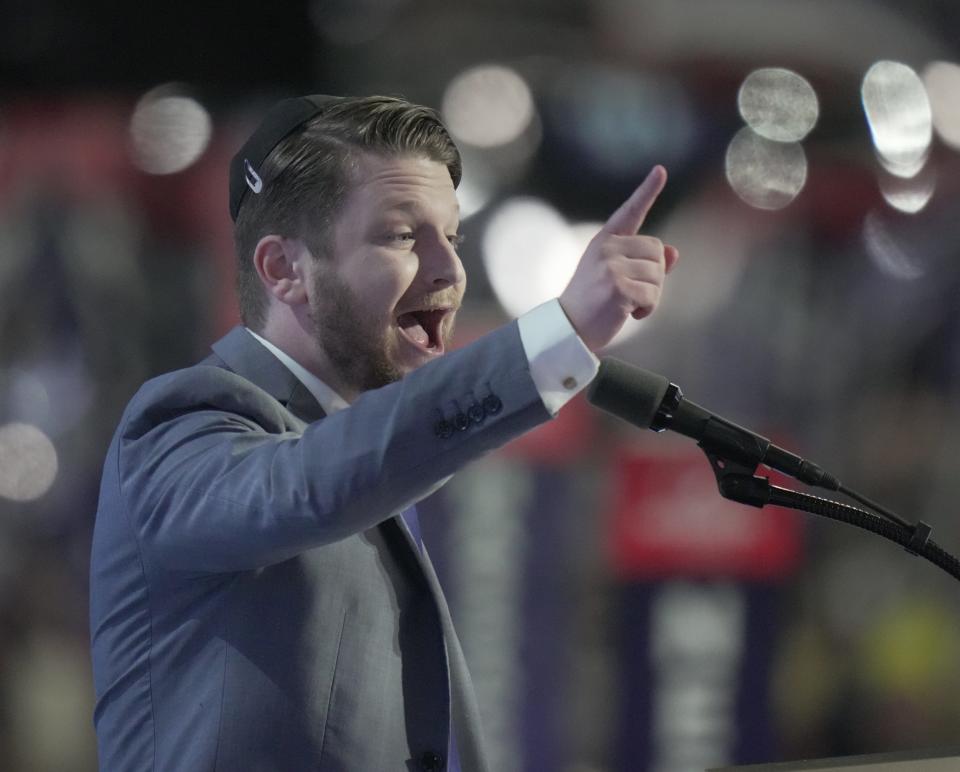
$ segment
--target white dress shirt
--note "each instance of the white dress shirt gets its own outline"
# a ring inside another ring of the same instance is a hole
[[[556,298],[534,308],[517,319],[522,344],[529,363],[531,376],[545,406],[552,415],[556,415],[560,408],[590,383],[598,371],[599,361],[578,336]],[[307,388],[327,415],[349,407],[349,403],[320,379],[279,348],[253,331],[247,330],[278,358]]]

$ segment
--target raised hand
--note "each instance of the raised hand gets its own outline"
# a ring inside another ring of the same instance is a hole
[[[654,167],[637,189],[610,217],[586,249],[571,280],[559,298],[561,306],[582,340],[591,350],[596,351],[609,343],[630,316],[638,320],[650,315],[658,305],[665,277],[679,258],[678,250],[654,237],[637,234],[650,209],[665,185],[667,178],[666,170],[660,165]]]

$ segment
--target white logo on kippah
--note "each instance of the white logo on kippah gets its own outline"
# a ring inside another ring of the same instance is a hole
[[[244,159],[245,175],[245,180],[250,189],[257,195],[261,192],[263,186],[263,182],[259,175],[257,174],[249,160]]]

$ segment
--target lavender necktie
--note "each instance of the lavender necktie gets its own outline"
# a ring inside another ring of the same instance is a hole
[[[422,536],[418,516],[415,505],[411,505],[400,514],[412,535],[419,549],[422,551],[423,547]]]

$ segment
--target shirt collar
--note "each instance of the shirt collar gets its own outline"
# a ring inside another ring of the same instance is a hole
[[[349,403],[320,379],[283,351],[269,341],[247,328],[249,333],[280,360],[306,388],[317,401],[327,415],[349,407]]]

